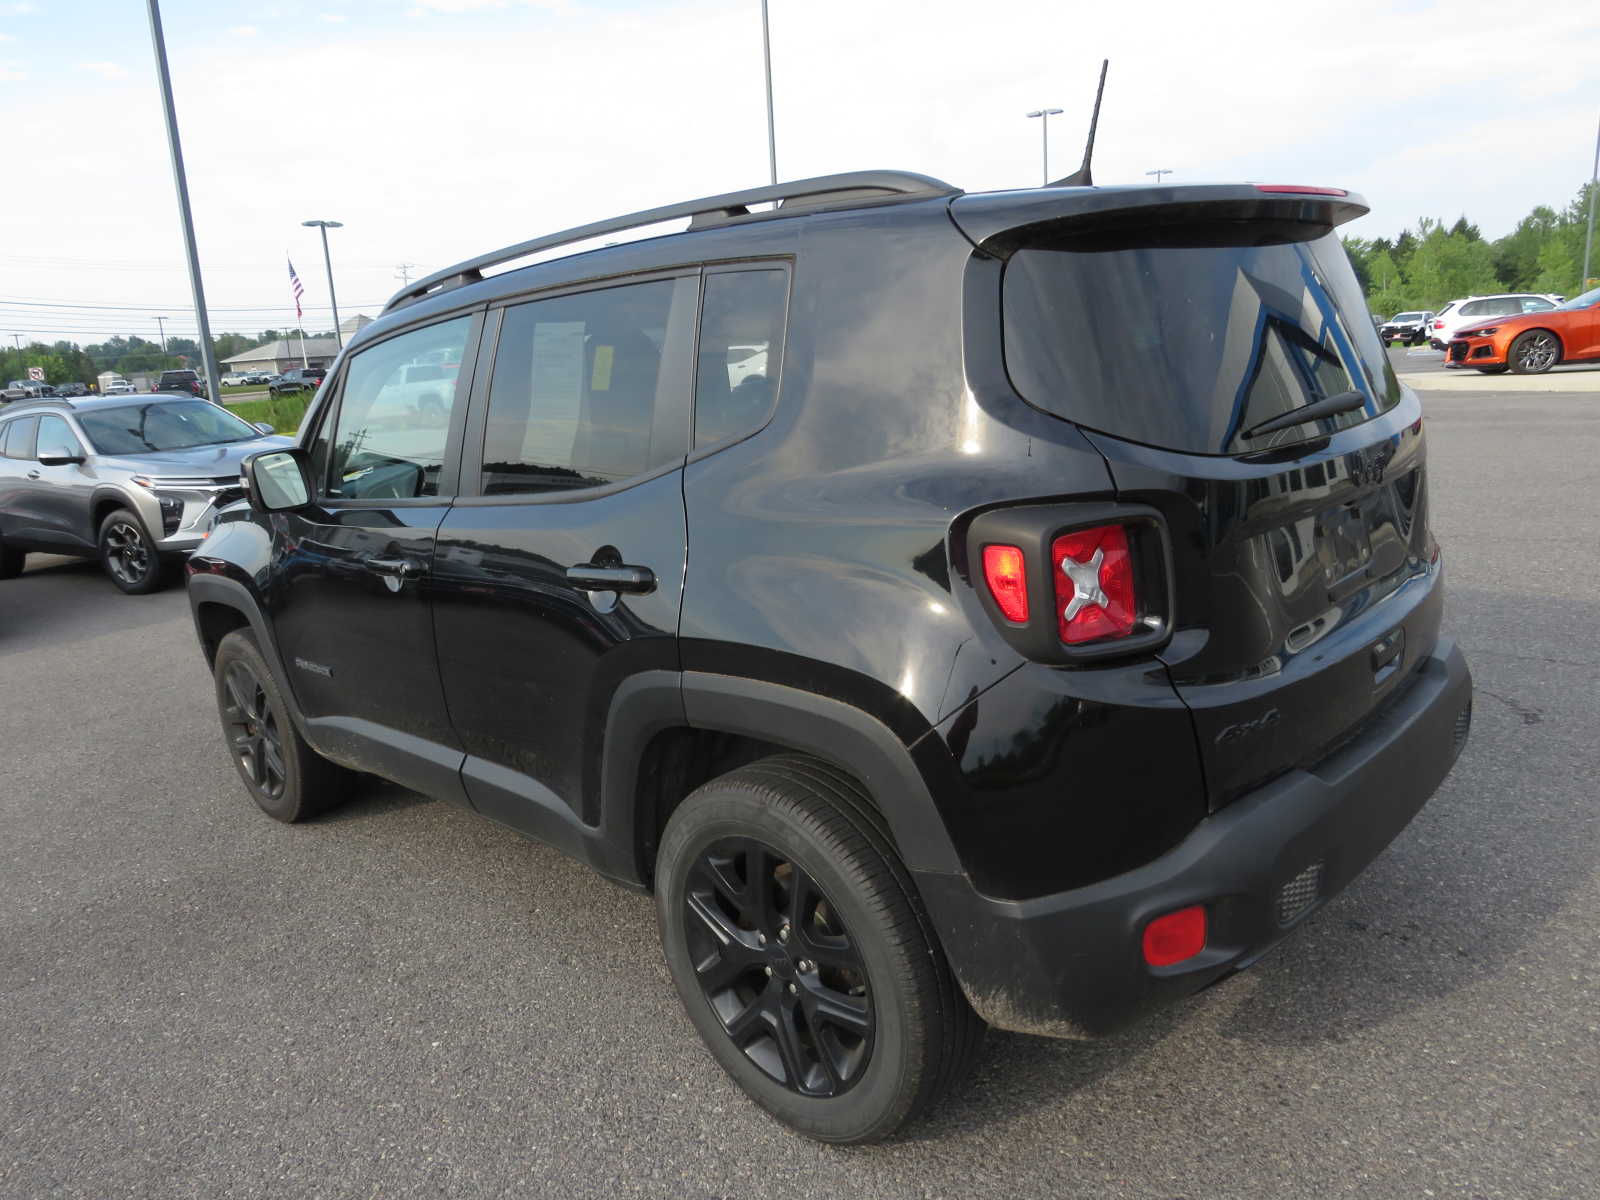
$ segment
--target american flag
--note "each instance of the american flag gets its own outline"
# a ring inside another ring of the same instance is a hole
[[[300,301],[304,291],[303,286],[292,264],[292,260],[288,260],[288,268],[292,291],[296,305],[297,319],[304,319]]]

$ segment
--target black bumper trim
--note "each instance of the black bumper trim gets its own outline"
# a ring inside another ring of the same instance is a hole
[[[963,875],[917,872],[914,877],[957,975],[975,1009],[993,1025],[1016,1031],[1068,1037],[1099,1037],[1251,964],[1309,914],[1349,884],[1406,826],[1444,779],[1465,741],[1457,722],[1471,706],[1471,678],[1465,659],[1451,640],[1441,638],[1402,700],[1354,740],[1311,769],[1290,772],[1205,819],[1182,843],[1152,863],[1090,886],[1024,901],[1005,901],[979,894]],[[1197,903],[1208,904],[1209,930],[1206,949],[1195,959],[1165,970],[1146,967],[1139,947],[1143,926],[1156,915]],[[1297,910],[1288,928],[1278,924],[1280,891],[1319,863],[1317,900]]]

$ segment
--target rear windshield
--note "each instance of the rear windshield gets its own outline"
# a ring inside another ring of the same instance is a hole
[[[1098,431],[1141,443],[1205,454],[1242,454],[1298,442],[1362,422],[1397,404],[1400,393],[1344,249],[1332,232],[1300,241],[1302,225],[1230,225],[1060,236],[1014,253],[1005,270],[1002,297],[1007,368],[1019,393],[1035,406]],[[1251,437],[1243,436],[1262,422],[1325,398],[1355,390],[1365,398],[1360,408]]]

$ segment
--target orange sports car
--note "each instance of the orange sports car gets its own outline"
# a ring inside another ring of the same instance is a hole
[[[1547,311],[1489,318],[1469,323],[1458,330],[1448,345],[1446,365],[1450,367],[1470,367],[1491,375],[1511,371],[1518,374],[1541,374],[1559,363],[1600,361],[1600,286]]]

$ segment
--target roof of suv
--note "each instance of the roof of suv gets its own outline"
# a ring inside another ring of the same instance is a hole
[[[1153,222],[1180,217],[1189,206],[1227,204],[1246,212],[1297,204],[1303,219],[1338,225],[1369,210],[1361,196],[1338,189],[1248,184],[1103,187],[1061,185],[972,194],[941,180],[911,172],[882,170],[825,176],[711,196],[612,218],[538,237],[471,258],[411,283],[389,299],[379,320],[365,327],[346,344],[346,351],[382,336],[397,325],[546,286],[642,269],[665,269],[666,259],[659,247],[682,239],[748,231],[750,241],[740,238],[738,249],[715,247],[717,254],[786,253],[793,242],[792,219],[871,209],[893,220],[906,210],[938,204],[972,244],[1005,252],[999,240],[1047,221],[1130,212]],[[688,228],[664,230],[660,235],[579,247],[608,236],[688,218]],[[487,275],[486,271],[537,255],[565,251]]]
[[[7,417],[25,411],[42,411],[66,409],[74,411],[90,411],[102,408],[126,406],[130,400],[143,403],[169,403],[193,401],[196,397],[170,393],[121,393],[71,397],[42,398],[16,402],[6,406],[2,410]]]

